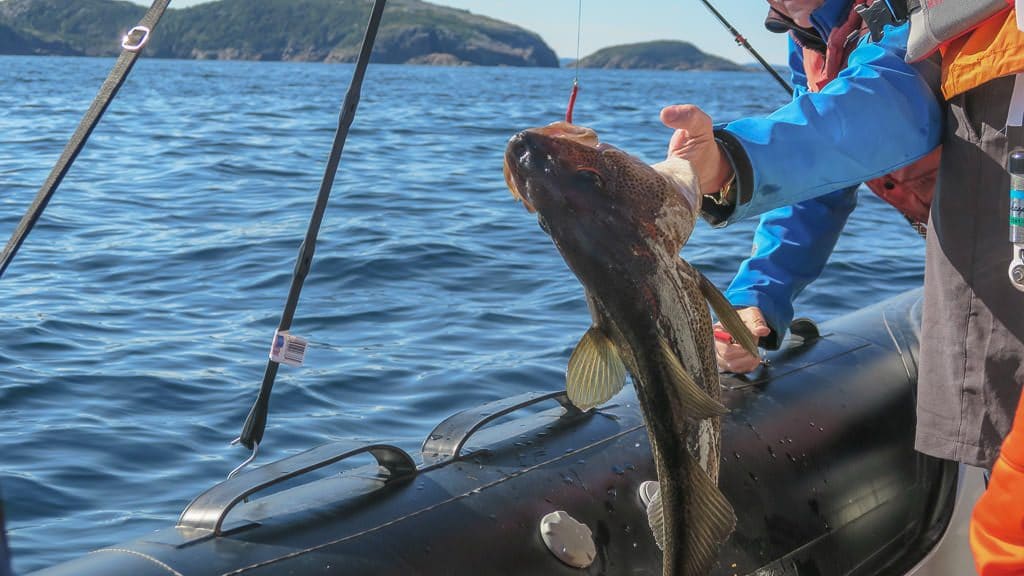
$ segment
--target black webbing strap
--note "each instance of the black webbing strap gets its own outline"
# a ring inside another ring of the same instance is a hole
[[[2,277],[18,250],[46,207],[50,199],[71,167],[75,159],[83,148],[96,125],[124,82],[152,32],[168,6],[170,0],[155,0],[138,25],[126,34],[122,41],[122,51],[113,68],[72,136],[66,145],[63,152],[36,196],[26,213],[22,218],[0,256],[0,277]]]
[[[348,91],[345,96],[333,145],[305,237],[300,247],[286,304],[278,328],[278,334],[290,329],[304,280],[310,269],[318,233],[331,191],[346,139],[358,105],[363,77],[368,64],[386,0],[375,0]],[[266,424],[269,407],[269,400],[279,364],[271,358],[267,365],[264,378],[256,400],[246,419],[237,442],[250,449],[261,442]]]

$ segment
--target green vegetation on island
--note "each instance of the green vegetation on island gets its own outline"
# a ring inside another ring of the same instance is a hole
[[[167,10],[145,52],[151,57],[191,59],[224,59],[346,62],[355,61],[372,4],[371,0],[220,0],[187,8]],[[435,5],[419,0],[391,0],[383,18],[373,52],[373,63],[558,67],[556,54],[538,35],[522,28],[462,10]],[[0,54],[23,54],[113,56],[120,52],[120,39],[124,32],[138,23],[147,8],[120,0],[0,0]]]
[[[579,67],[596,68],[678,70],[706,70],[743,71],[748,69],[727,59],[704,53],[692,44],[680,41],[652,41],[648,42],[607,47],[581,59],[579,63]]]

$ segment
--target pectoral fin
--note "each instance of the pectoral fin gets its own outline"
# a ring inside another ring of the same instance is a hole
[[[733,307],[715,285],[710,282],[701,272],[697,271],[700,281],[700,289],[723,325],[735,341],[741,345],[745,350],[755,357],[759,356],[756,342],[753,336]]]
[[[676,354],[666,340],[660,338],[661,353],[671,382],[676,385],[681,393],[683,406],[687,416],[695,420],[699,420],[711,417],[727,414],[728,410],[720,403],[697,385],[692,376],[684,367]]]
[[[591,326],[581,339],[570,358],[566,376],[568,397],[573,404],[584,411],[604,403],[622,389],[625,382],[626,370],[615,346],[597,327]]]
[[[647,507],[647,512],[648,522],[653,534],[656,544],[660,550],[664,550],[665,530],[664,508],[659,484],[659,488],[655,493],[651,499]]]
[[[682,538],[687,552],[682,574],[686,576],[706,575],[713,565],[721,544],[734,530],[736,522],[734,510],[716,484],[712,482],[693,456],[687,452],[686,486],[683,497],[683,521],[686,527],[685,534],[676,534],[676,538]],[[666,526],[662,495],[664,486],[659,483],[659,488],[652,498],[647,508],[648,521],[658,547],[664,551],[667,530],[678,528]]]

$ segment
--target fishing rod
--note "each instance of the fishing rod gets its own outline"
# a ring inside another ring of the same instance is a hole
[[[24,215],[0,255],[0,278],[2,276],[38,220],[108,107],[120,89],[148,41],[151,33],[168,7],[170,0],[155,0],[137,25],[124,35],[121,44],[122,52],[72,136],[67,143],[60,157]]]
[[[306,348],[306,340],[289,334],[302,287],[311,265],[318,233],[331,191],[346,139],[357,109],[362,83],[376,37],[386,0],[375,0],[348,90],[345,96],[333,145],[305,237],[300,247],[286,304],[272,343],[271,353],[257,398],[246,419],[240,435],[233,443],[239,443],[253,451],[251,456],[232,472],[229,477],[237,473],[254,459],[266,427],[270,396],[280,362],[295,365],[301,364]]]
[[[765,70],[769,72],[782,87],[786,90],[787,94],[792,95],[793,89],[789,84],[750,44],[715,8],[708,0],[701,0],[706,7],[733,36],[737,44],[745,48],[762,66]]]

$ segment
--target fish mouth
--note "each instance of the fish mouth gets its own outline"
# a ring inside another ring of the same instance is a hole
[[[524,207],[531,213],[537,212],[525,191],[526,187],[525,179],[521,175],[519,170],[514,170],[513,166],[520,168],[530,161],[530,152],[529,147],[525,142],[527,138],[525,132],[520,132],[513,136],[507,145],[503,169],[506,185],[515,199],[523,203]]]
[[[532,213],[536,212],[535,200],[531,198],[531,188],[526,175],[531,174],[537,175],[548,172],[562,146],[568,142],[587,147],[599,148],[598,136],[594,130],[564,122],[557,122],[544,127],[528,129],[515,134],[508,142],[504,159],[503,171],[506,183],[514,198],[522,202],[527,210]]]

